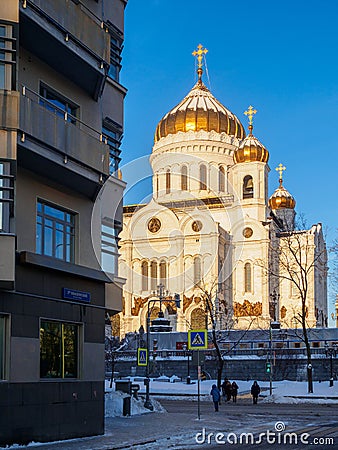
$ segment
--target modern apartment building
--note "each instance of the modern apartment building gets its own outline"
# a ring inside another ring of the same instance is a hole
[[[0,444],[49,441],[104,433],[104,331],[106,317],[122,310],[121,281],[117,273],[118,237],[122,224],[122,195],[125,184],[119,177],[120,145],[123,127],[123,103],[126,90],[119,82],[123,41],[125,0],[9,0],[0,2],[0,412]],[[102,194],[103,185],[109,192],[109,203]]]

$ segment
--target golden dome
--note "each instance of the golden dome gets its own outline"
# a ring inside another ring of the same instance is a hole
[[[280,184],[280,185],[275,191],[269,200],[269,206],[272,210],[283,209],[287,208],[288,209],[294,209],[296,204],[296,202],[292,195]]]
[[[269,152],[259,140],[252,134],[253,126],[253,120],[252,122],[253,115],[258,112],[251,107],[253,106],[249,106],[248,110],[243,113],[249,117],[249,134],[242,142],[239,147],[234,153],[234,163],[253,162],[262,162],[267,163],[269,158]]]
[[[157,126],[155,134],[155,142],[170,134],[175,134],[181,131],[183,132],[204,130],[207,131],[215,131],[219,133],[224,133],[242,140],[245,136],[245,131],[243,126],[237,117],[221,104],[211,93],[203,83],[201,79],[201,69],[199,69],[199,79],[196,84],[184,99],[161,119]]]
[[[292,195],[284,188],[282,184],[283,180],[283,173],[287,168],[283,164],[279,164],[279,166],[275,169],[279,174],[279,186],[272,195],[269,200],[269,206],[272,210],[285,209],[295,209],[296,202]]]
[[[234,153],[234,163],[250,162],[257,161],[267,163],[269,158],[269,152],[258,139],[254,136],[250,133],[242,142],[239,147]]]

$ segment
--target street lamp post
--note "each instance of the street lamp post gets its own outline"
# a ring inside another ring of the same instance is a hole
[[[271,295],[270,306],[270,315],[269,338],[269,343],[270,347],[269,358],[269,363],[267,366],[267,370],[269,374],[269,385],[270,397],[272,394],[273,385],[272,387],[273,376],[273,362],[272,364],[273,356],[273,334],[272,329],[280,329],[280,324],[277,319],[276,310],[276,306],[279,299],[279,294],[274,290]]]
[[[187,384],[189,384],[191,383],[190,374],[190,358],[189,351],[187,351],[187,344],[183,344],[183,349],[185,353],[187,356]]]
[[[161,283],[158,287],[157,294],[158,298],[148,300],[147,315],[146,326],[147,336],[146,343],[147,353],[146,376],[144,383],[146,387],[146,397],[144,407],[152,411],[153,410],[153,406],[150,399],[150,389],[149,366],[150,340],[150,334],[151,328],[156,331],[170,331],[171,327],[167,325],[171,323],[165,319],[162,311],[162,303],[165,297],[163,284]],[[153,322],[157,322],[156,326],[150,327],[150,315],[151,313],[150,304],[160,301],[160,309],[157,320],[156,318]],[[180,298],[179,294],[175,294],[174,299],[177,308],[180,307]]]
[[[148,301],[147,320],[146,325],[147,333],[146,346],[147,350],[147,354],[146,375],[145,383],[146,389],[146,399],[144,405],[144,407],[152,411],[153,411],[153,406],[150,399],[150,389],[149,368],[149,347],[150,335],[149,337],[150,331],[150,311],[149,307],[151,302],[154,302],[154,300],[150,300]]]
[[[333,387],[334,383],[333,376],[333,357],[336,357],[337,353],[337,345],[335,344],[334,343],[331,347],[327,342],[325,345],[325,353],[326,357],[330,357],[330,377],[329,386],[332,387]]]

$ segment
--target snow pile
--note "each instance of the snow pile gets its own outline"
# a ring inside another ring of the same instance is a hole
[[[110,391],[105,394],[105,417],[119,417],[123,416],[123,399],[130,396],[128,394],[118,391]],[[150,410],[144,407],[144,399],[140,398],[137,400],[133,397],[131,397],[131,415],[136,415],[143,414],[151,412]],[[153,405],[155,412],[165,412],[165,410],[160,403],[152,398],[151,401]]]
[[[300,399],[292,397],[285,397],[279,394],[275,393],[270,396],[268,396],[261,401],[263,403],[273,403],[288,404],[292,404],[303,403],[304,400],[303,398],[301,402]]]

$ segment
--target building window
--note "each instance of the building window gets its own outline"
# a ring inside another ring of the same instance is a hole
[[[203,163],[200,167],[200,190],[206,190],[207,188],[207,169],[205,165]]]
[[[143,261],[141,266],[142,282],[142,291],[147,291],[148,289],[148,263],[147,261]]]
[[[254,196],[253,178],[249,175],[248,175],[244,177],[243,182],[243,199],[253,198]]]
[[[170,193],[171,187],[171,174],[169,168],[166,172],[166,192],[167,194]]]
[[[244,276],[245,292],[251,292],[252,290],[252,272],[251,265],[250,263],[246,263],[244,267]]]
[[[101,262],[102,270],[108,273],[116,275],[118,274],[118,259],[119,255],[118,250],[118,235],[121,229],[121,226],[107,222],[103,222],[101,225]]]
[[[7,162],[0,162],[0,232],[10,232],[9,225],[10,209],[13,202],[13,192],[14,194],[13,181],[14,177],[9,174],[10,168],[10,164]]]
[[[221,192],[225,192],[225,171],[223,166],[221,166],[219,170],[219,191]]]
[[[187,191],[188,189],[188,171],[187,166],[182,166],[181,173],[181,190],[183,191]]]
[[[154,261],[152,261],[150,267],[151,285],[151,290],[156,290],[157,286],[157,263]]]
[[[105,119],[102,126],[102,134],[106,144],[109,146],[109,172],[111,175],[116,173],[119,167],[119,164],[121,160],[120,155],[121,151],[120,148],[122,136],[122,127],[116,123],[111,120]]]
[[[76,118],[79,114],[79,107],[62,95],[53,90],[45,85],[41,84],[40,87],[40,104],[50,111],[51,111],[56,115],[63,118],[65,120],[74,124],[76,123]]]
[[[199,257],[195,257],[197,258],[194,258],[194,264],[193,262],[194,270],[194,284],[197,285],[201,282],[201,260]]]
[[[160,282],[162,285],[166,286],[167,272],[166,266],[166,262],[165,261],[161,261],[160,264],[160,268],[159,266],[160,272]]]
[[[109,27],[111,37],[110,42],[110,66],[108,72],[108,76],[115,81],[119,82],[119,75],[121,68],[121,54],[123,47],[123,42],[120,36],[117,35],[121,33],[116,30],[116,31]]]
[[[4,315],[0,314],[0,380],[2,380],[6,379],[6,345],[7,329],[7,325],[8,317]]]
[[[75,215],[68,211],[42,201],[38,200],[37,207],[36,241],[36,253],[49,256],[69,262],[74,262],[75,232]]]
[[[78,352],[79,326],[74,324],[57,322],[42,320],[40,328],[40,378],[78,378],[78,373],[79,359]]]
[[[15,77],[16,71],[14,66],[16,57],[15,46],[15,39],[13,39],[13,26],[1,24],[0,27],[0,89],[5,90],[10,90],[15,89]]]

